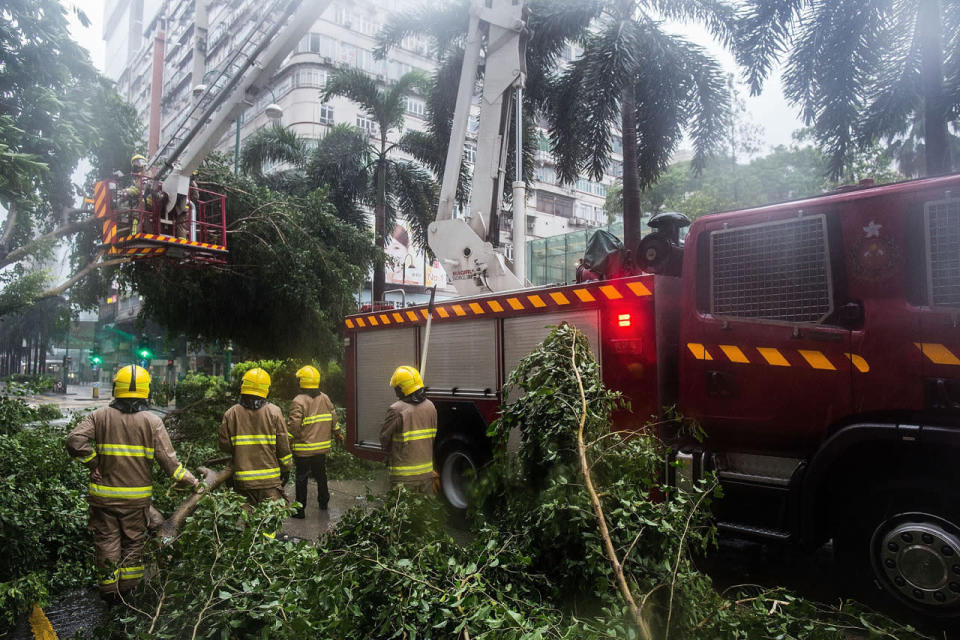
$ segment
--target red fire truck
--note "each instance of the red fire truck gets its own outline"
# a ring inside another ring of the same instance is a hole
[[[719,528],[738,534],[817,547],[831,537],[847,558],[864,563],[887,592],[911,606],[934,615],[960,616],[960,289],[960,175],[837,192],[814,198],[701,217],[692,224],[682,248],[671,231],[650,236],[638,247],[654,274],[464,297],[435,306],[426,370],[428,393],[439,411],[435,461],[449,503],[464,508],[466,470],[480,468],[491,454],[484,432],[499,412],[504,381],[511,370],[560,321],[576,325],[587,335],[609,386],[625,393],[633,412],[616,416],[617,428],[638,429],[669,406],[698,421],[708,436],[703,443],[676,441],[680,474],[716,472],[725,490],[716,515]],[[428,309],[414,307],[360,314],[345,318],[348,444],[357,456],[379,458],[378,429],[393,395],[387,381],[396,365],[418,365]]]

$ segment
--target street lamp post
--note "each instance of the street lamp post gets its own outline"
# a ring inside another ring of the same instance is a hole
[[[279,122],[283,115],[283,108],[277,103],[277,99],[272,89],[266,89],[270,92],[273,101],[265,107],[264,111],[268,118],[273,122]],[[243,122],[243,111],[241,110],[237,118],[236,123],[234,158],[234,170],[235,176],[239,171],[239,157],[241,133],[241,129]],[[194,95],[198,97],[206,93],[209,87],[206,84],[207,77],[212,73],[220,73],[220,70],[215,68],[206,71],[202,77],[200,84],[194,86],[193,91]]]

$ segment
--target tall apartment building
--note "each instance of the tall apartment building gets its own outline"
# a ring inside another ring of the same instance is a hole
[[[150,122],[153,63],[156,53],[162,49],[163,76],[162,93],[159,101],[160,139],[165,139],[175,126],[176,118],[195,100],[193,89],[208,80],[253,27],[259,11],[275,3],[268,0],[107,0],[104,39],[107,43],[107,74],[117,81],[120,93],[136,107],[143,121]],[[271,84],[241,116],[238,138],[233,131],[220,140],[219,149],[232,153],[237,143],[269,123],[265,108],[274,101],[284,109],[281,124],[309,141],[318,141],[333,124],[345,123],[365,129],[375,139],[381,133],[354,103],[340,97],[322,103],[319,95],[330,73],[339,66],[359,67],[386,85],[414,68],[430,72],[435,67],[426,42],[414,37],[407,38],[383,60],[374,59],[375,36],[391,14],[419,4],[423,0],[335,0],[286,59]],[[622,172],[622,162],[616,161],[600,183],[582,179],[571,185],[558,185],[546,139],[542,133],[527,209],[528,238],[539,238],[608,224],[603,207],[607,188]],[[407,102],[407,128],[422,129],[426,106],[422,99],[412,95]],[[418,259],[403,269],[404,284],[408,270],[414,283],[429,284],[431,267],[423,264],[423,273],[417,275]],[[508,256],[512,255],[512,221],[508,217],[501,226],[501,240]],[[466,151],[468,161],[475,147],[468,139]]]

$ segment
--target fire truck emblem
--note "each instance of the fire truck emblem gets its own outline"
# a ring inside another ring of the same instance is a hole
[[[870,281],[879,281],[889,278],[899,271],[902,265],[902,253],[899,247],[890,239],[881,235],[882,225],[872,220],[862,228],[864,235],[855,242],[850,253],[853,275],[860,279]]]

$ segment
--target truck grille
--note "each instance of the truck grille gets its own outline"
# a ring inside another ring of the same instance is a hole
[[[825,217],[820,215],[714,231],[711,235],[711,312],[716,315],[793,322],[820,322],[832,312],[832,288],[829,269],[829,253],[826,241]]]
[[[928,289],[930,293],[930,305],[935,306],[960,306],[960,198],[929,203],[926,206],[926,221],[928,256]]]

